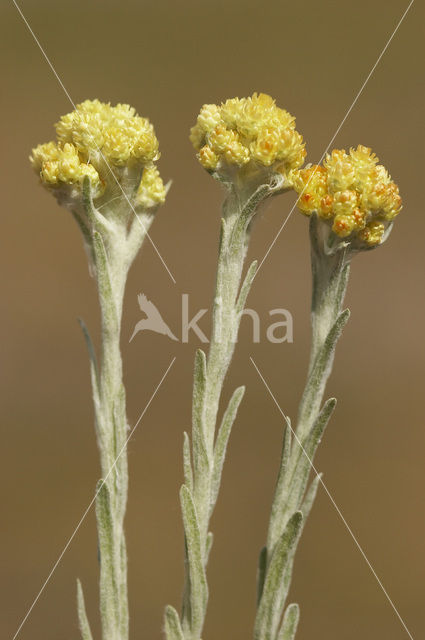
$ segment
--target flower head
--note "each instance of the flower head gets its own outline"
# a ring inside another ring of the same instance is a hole
[[[343,150],[334,150],[326,156],[323,166],[314,165],[294,172],[292,177],[295,190],[299,193],[298,207],[305,215],[317,214],[319,218],[327,221],[333,232],[338,238],[345,238],[357,249],[373,247],[382,243],[394,219],[401,209],[402,204],[397,185],[392,180],[384,166],[378,164],[379,160],[370,148],[359,145],[356,149],[351,148],[348,154]]]
[[[203,167],[210,172],[219,176],[234,175],[234,171],[242,173],[252,173],[259,170],[268,173],[280,173],[287,177],[289,172],[302,166],[306,154],[301,135],[295,130],[295,118],[286,111],[276,106],[275,102],[269,95],[254,93],[251,97],[230,99],[220,105],[207,104],[202,107],[195,126],[191,130],[190,139],[198,154],[198,158]]]
[[[63,201],[74,201],[81,196],[82,181],[87,175],[90,179],[92,194],[95,199],[105,194],[109,188],[116,188],[117,182],[132,195],[143,181],[144,171],[155,171],[156,190],[154,198],[144,198],[143,202],[162,203],[165,197],[164,186],[153,163],[159,158],[158,143],[152,124],[148,120],[137,115],[134,108],[124,104],[118,104],[114,107],[96,100],[87,100],[76,106],[74,111],[63,116],[55,126],[57,138],[55,142],[39,145],[32,152],[30,160],[34,169],[40,176],[41,182]]]

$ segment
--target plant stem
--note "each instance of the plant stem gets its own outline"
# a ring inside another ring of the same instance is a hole
[[[314,457],[324,431],[336,404],[336,399],[330,399],[322,406],[326,383],[331,372],[336,345],[349,316],[348,310],[341,311],[348,280],[351,256],[344,248],[331,252],[323,239],[324,228],[315,216],[311,216],[310,229],[313,284],[312,289],[312,340],[308,376],[300,404],[296,429],[294,433],[288,420],[283,445],[281,462],[271,512],[266,546],[261,552],[258,579],[258,607],[254,635],[255,640],[294,640],[299,614],[297,605],[289,605],[285,611],[285,604],[290,585],[295,552],[306,519],[314,502],[320,477],[316,476],[307,491],[308,481]],[[297,513],[303,514],[297,534],[282,548],[281,542],[285,538]],[[275,576],[274,589],[270,589],[273,574]],[[276,579],[276,566],[280,563],[279,574]],[[283,552],[286,560],[281,561]]]
[[[198,349],[195,360],[192,419],[192,446],[190,451],[189,437],[185,433],[184,452],[185,483],[180,494],[185,534],[185,579],[181,622],[175,608],[167,606],[165,616],[166,640],[200,640],[206,614],[208,595],[206,569],[212,542],[212,534],[209,530],[209,522],[217,500],[226,450],[232,426],[244,393],[244,386],[235,390],[223,415],[220,426],[217,431],[217,420],[224,381],[233,355],[243,309],[256,271],[256,262],[251,263],[241,287],[242,273],[250,235],[250,227],[259,205],[264,199],[282,190],[280,180],[274,184],[261,185],[249,194],[231,187],[223,208],[216,282],[212,316],[212,329],[208,357]]]
[[[84,186],[84,209],[89,224],[85,228],[89,243],[89,254],[97,285],[101,315],[101,362],[98,368],[93,347],[87,329],[83,326],[91,361],[91,373],[97,441],[100,455],[102,478],[97,484],[96,501],[100,571],[100,609],[103,640],[128,640],[129,620],[127,586],[127,560],[124,525],[128,488],[128,466],[126,446],[128,428],[120,346],[121,322],[124,292],[128,271],[153,219],[152,214],[142,214],[142,220],[133,220],[130,229],[117,216],[115,220],[107,219],[94,208],[90,192],[90,185],[87,180]],[[78,588],[80,626],[84,640],[92,638],[86,615],[81,587]]]

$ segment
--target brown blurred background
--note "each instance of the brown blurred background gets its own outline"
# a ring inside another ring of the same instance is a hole
[[[124,311],[123,346],[130,423],[135,422],[174,355],[177,360],[129,444],[131,480],[127,521],[132,639],[161,639],[163,605],[179,605],[182,580],[182,535],[177,492],[182,479],[181,448],[183,430],[189,426],[192,367],[196,338],[183,345],[156,334],[139,334],[130,345],[128,339],[140,315],[135,294],[143,291],[158,307],[173,330],[180,334],[181,293],[189,293],[191,310],[210,306],[216,258],[221,190],[198,165],[187,137],[201,104],[264,90],[297,117],[297,127],[307,140],[308,160],[317,162],[407,6],[407,0],[292,2],[131,0],[54,2],[21,0],[21,7],[75,103],[89,97],[131,104],[154,122],[162,147],[161,174],[174,183],[151,234],[176,279],[175,286],[147,241],[130,274]],[[1,637],[10,640],[92,497],[98,473],[86,350],[76,319],[81,315],[98,338],[97,302],[78,231],[72,219],[37,182],[26,159],[32,146],[53,138],[53,123],[72,108],[11,1],[4,0],[1,7],[0,43],[2,63],[2,183],[1,318],[2,406],[0,574]],[[424,636],[424,314],[424,246],[422,105],[423,89],[419,74],[423,15],[416,1],[334,142],[337,148],[363,143],[373,148],[399,184],[405,206],[385,247],[355,259],[347,300],[353,315],[341,341],[328,392],[340,400],[316,462],[329,488],[416,640]],[[264,537],[281,444],[283,421],[248,359],[252,354],[283,409],[294,418],[308,358],[310,278],[306,219],[295,211],[256,278],[248,304],[262,315],[262,343],[253,345],[248,318],[244,320],[239,345],[227,382],[226,397],[238,384],[247,383],[248,391],[232,436],[218,505],[212,523],[215,539],[209,570],[211,596],[204,640],[245,640],[252,637],[257,556]],[[299,548],[291,599],[300,602],[302,614],[297,640],[402,640],[408,636],[322,489]],[[76,640],[75,579],[83,581],[90,620],[99,639],[95,522],[90,512],[19,635],[22,640]],[[256,226],[249,255],[262,258],[294,201],[292,195],[276,199]],[[269,309],[285,306],[294,317],[294,344],[273,345],[264,341]]]

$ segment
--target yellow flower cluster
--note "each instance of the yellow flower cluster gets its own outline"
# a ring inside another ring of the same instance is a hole
[[[108,172],[105,163],[113,168],[147,168],[150,172],[150,197],[148,191],[148,184],[144,189],[145,197],[159,203],[159,194],[164,192],[164,187],[158,172],[153,167],[153,162],[159,158],[158,143],[152,124],[148,120],[137,115],[134,108],[124,104],[118,104],[114,107],[96,100],[87,100],[77,106],[75,110],[61,117],[55,127],[58,141],[37,146],[32,152],[30,159],[34,169],[38,172],[43,183],[49,187],[79,184],[85,176],[89,176],[95,195],[100,195],[104,190]]]
[[[302,166],[306,154],[301,136],[295,129],[295,118],[286,111],[277,107],[274,100],[269,95],[254,93],[251,97],[230,99],[220,105],[207,104],[202,107],[195,126],[191,129],[190,140],[197,151],[199,160],[204,168],[211,172],[219,170],[226,164],[241,167],[251,162],[284,173]]]
[[[295,189],[299,195],[298,206],[305,215],[311,215],[314,211],[321,218],[329,221],[335,234],[342,238],[352,235],[368,246],[375,246],[382,241],[386,228],[400,211],[402,204],[397,185],[392,180],[384,166],[378,164],[379,160],[370,148],[359,145],[356,149],[351,148],[348,154],[343,150],[333,150],[326,158],[323,166],[315,165],[293,172],[292,179]]]

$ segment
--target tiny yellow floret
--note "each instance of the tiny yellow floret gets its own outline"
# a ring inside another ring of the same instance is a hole
[[[220,172],[232,167],[240,168],[251,163],[252,166],[269,168],[274,171],[286,174],[302,166],[306,154],[301,136],[295,129],[295,119],[286,111],[276,106],[274,99],[267,95],[254,93],[250,98],[232,98],[219,105],[207,104],[202,107],[195,126],[191,128],[190,139],[198,154],[198,158],[203,167],[211,172]]]
[[[376,246],[382,242],[387,228],[402,208],[402,203],[398,188],[383,165],[378,164],[379,160],[370,148],[360,145],[355,149],[351,148],[348,154],[345,150],[334,150],[326,156],[323,166],[313,165],[292,173],[292,181],[295,189],[299,195],[298,207],[305,215],[310,215],[315,211],[320,218],[330,221],[333,232],[342,239],[351,236],[367,246]]]

